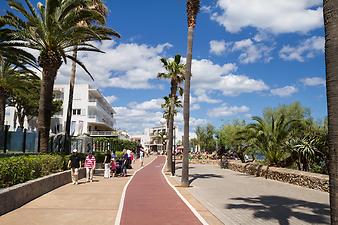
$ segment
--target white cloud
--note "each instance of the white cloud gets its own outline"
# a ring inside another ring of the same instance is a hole
[[[271,94],[276,96],[285,97],[291,96],[293,94],[298,92],[298,89],[296,87],[292,86],[286,86],[282,88],[271,89]]]
[[[142,102],[131,102],[126,106],[114,107],[116,114],[117,128],[127,130],[129,134],[142,134],[145,128],[149,128],[161,125],[160,121],[163,116],[163,110],[159,107],[163,99],[152,99]],[[190,117],[190,124],[191,130],[194,130],[196,126],[206,124],[207,120],[199,118]],[[178,125],[179,129],[183,129],[183,115],[180,110],[175,118],[175,124]]]
[[[80,54],[79,59],[84,63],[95,78],[95,82],[90,82],[87,76],[82,69],[78,67],[77,79],[75,83],[88,83],[101,89],[114,87],[116,88],[135,89],[160,88],[160,86],[156,86],[151,82],[157,80],[157,73],[164,70],[160,62],[160,58],[171,45],[167,43],[158,45],[154,47],[142,44],[136,44],[132,43],[126,44],[117,44],[112,41],[105,41],[101,44],[95,44],[101,49],[106,52],[105,54],[91,53]],[[219,91],[226,95],[238,95],[242,93],[249,93],[268,89],[267,85],[262,80],[255,80],[243,75],[237,75],[233,74],[238,67],[234,64],[230,63],[222,65],[216,64],[209,60],[203,59],[199,60],[193,60],[192,71],[192,88],[199,91],[204,91],[208,93],[215,91]],[[69,83],[70,63],[63,65],[60,70],[57,79],[57,83]],[[217,102],[218,100],[214,101],[203,96],[204,101],[213,102]]]
[[[223,40],[212,40],[209,42],[210,48],[209,52],[216,55],[220,55],[224,53],[226,51],[227,47],[227,43]]]
[[[269,62],[272,58],[270,55],[273,48],[260,43],[255,43],[250,39],[243,39],[245,40],[238,41],[233,44],[233,48],[232,51],[240,51],[241,53],[239,57],[240,62],[244,64],[247,64],[256,62],[259,60],[263,59],[264,62]]]
[[[151,100],[140,103],[134,102],[129,103],[128,106],[129,107],[136,109],[143,110],[157,110],[162,109],[160,105],[164,103],[164,99],[163,98],[160,98],[156,99],[151,99]]]
[[[192,111],[195,110],[199,110],[201,108],[199,104],[191,104],[190,110]]]
[[[222,92],[223,95],[228,96],[234,96],[238,95],[242,93],[250,93],[254,92],[267,90],[268,86],[261,80],[256,80],[249,77],[245,75],[237,75],[233,74],[238,67],[234,64],[227,64],[221,65],[215,64],[209,60],[204,59],[200,60],[193,60],[192,73],[192,81],[191,79],[192,88],[197,91],[203,91],[207,92],[218,91]]]
[[[326,80],[320,77],[310,77],[302,79],[301,78],[301,82],[306,86],[317,86],[321,85],[325,86],[326,84]]]
[[[277,34],[282,33],[300,32],[305,33],[323,26],[322,0],[217,0],[217,5],[221,12],[216,12],[212,14],[211,18],[216,21],[228,31],[232,33],[238,32],[247,27],[252,27]]]
[[[95,43],[97,47],[107,53],[104,54],[94,53],[79,53],[79,60],[82,61],[93,75],[95,79],[94,83],[89,81],[88,77],[80,67],[77,68],[77,83],[85,82],[89,82],[100,88],[112,87],[132,89],[146,89],[153,88],[153,86],[149,80],[156,79],[157,73],[163,69],[160,60],[161,56],[165,53],[165,50],[172,46],[168,43],[162,44],[155,46],[150,46],[143,44],[127,43],[129,44],[118,44],[113,41],[103,41],[101,44]],[[69,61],[67,66],[64,63],[60,70],[57,79],[57,83],[68,83],[71,63]]]
[[[259,42],[263,39],[263,33],[260,37],[256,35],[253,39],[246,39],[235,42],[228,42],[228,43],[223,40],[217,41],[216,40],[210,41],[210,53],[217,54],[215,55],[220,55],[227,51],[236,52],[240,52],[239,60],[241,64],[245,64],[254,63],[262,59],[264,62],[268,62],[272,59],[271,54],[273,47],[269,47]]]
[[[111,104],[118,99],[116,96],[112,95],[111,96],[107,96],[105,97],[107,101]]]
[[[206,13],[210,13],[211,11],[211,6],[205,6],[205,5],[201,7],[200,10],[201,12]]]
[[[231,106],[223,105],[223,106],[209,110],[207,114],[211,117],[220,117],[229,116],[241,113],[246,113],[250,111],[249,107],[243,105],[241,106]]]
[[[203,102],[211,104],[216,104],[222,102],[222,100],[218,99],[214,99],[208,96],[206,92],[206,90],[200,89],[196,89],[194,92],[194,93],[196,96],[197,97],[192,97],[191,95],[191,102],[194,103],[201,103]]]
[[[293,47],[289,46],[290,45],[283,46],[279,53],[280,58],[289,61],[295,60],[300,62],[304,62],[306,58],[307,59],[312,58],[319,54],[323,54],[324,52],[324,46],[325,42],[324,37],[314,36],[312,37],[307,39],[297,46]]]

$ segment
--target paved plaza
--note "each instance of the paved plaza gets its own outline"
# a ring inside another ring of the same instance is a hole
[[[329,215],[329,197],[328,193],[301,187],[294,185],[266,179],[261,177],[255,177],[210,165],[193,165],[190,165],[190,174],[191,188],[189,188],[189,192],[220,220],[225,224],[230,225],[240,224],[289,225],[314,224],[329,224],[330,220]],[[178,163],[177,180],[180,180],[181,164]]]
[[[165,224],[172,225],[187,224],[191,225],[198,224],[218,225],[223,224],[232,225],[239,224],[290,225],[313,224],[329,224],[329,198],[328,193],[309,189],[285,183],[247,175],[210,165],[190,165],[190,175],[191,187],[183,188],[179,186],[180,180],[181,164],[177,163],[177,177],[171,177],[162,172],[165,162],[165,156],[152,156],[145,159],[145,165],[142,169],[138,160],[133,165],[134,169],[128,171],[131,176],[105,179],[101,176],[95,176],[95,183],[85,183],[83,178],[78,185],[67,184],[36,199],[19,208],[0,217],[0,225],[77,225],[90,223],[104,225],[120,224],[125,225],[154,225]]]

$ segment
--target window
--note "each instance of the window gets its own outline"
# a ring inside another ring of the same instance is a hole
[[[81,115],[81,109],[73,109],[73,115]]]

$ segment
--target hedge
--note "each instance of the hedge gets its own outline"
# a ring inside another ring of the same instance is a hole
[[[57,155],[51,155],[43,154],[41,155],[15,156],[4,158],[0,158],[0,188],[8,187],[16,184],[25,182],[29,180],[35,179],[39,177],[45,176],[49,174],[62,171],[66,169],[67,163],[67,156]]]
[[[5,188],[17,184],[21,183],[57,172],[67,170],[67,166],[69,159],[70,155],[44,154],[37,155],[24,155],[5,157],[0,158],[0,188]],[[93,152],[97,163],[103,163],[105,153],[103,152]],[[86,155],[87,154],[82,153],[78,153],[83,165]],[[115,152],[117,158],[122,158],[123,152],[117,151],[119,152]]]
[[[95,146],[95,151],[105,151],[109,149],[112,151],[123,151],[123,149],[126,149],[135,150],[137,146],[137,143],[132,141],[114,138],[100,137],[98,137],[93,139],[93,142]]]

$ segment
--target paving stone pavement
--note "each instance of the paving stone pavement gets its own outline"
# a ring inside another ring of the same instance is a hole
[[[122,192],[125,185],[132,176],[104,179],[102,175],[94,176],[94,182],[90,183],[85,183],[85,179],[81,179],[78,185],[67,184],[48,193],[30,202],[19,208],[1,216],[0,219],[0,225],[78,225],[89,224],[110,225],[114,224]],[[128,170],[128,174],[131,174],[140,167],[140,162],[136,161],[133,165],[134,169]],[[145,158],[145,164],[148,164],[155,156]]]
[[[282,225],[329,224],[330,220],[329,215],[329,197],[328,193],[301,187],[290,184],[247,175],[237,172],[225,169],[221,169],[217,166],[192,164],[190,167],[190,179],[192,187],[188,189],[193,196],[219,219],[225,224],[230,225],[245,224]],[[177,164],[177,178],[175,179],[179,182],[181,171],[181,164]]]

